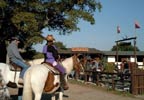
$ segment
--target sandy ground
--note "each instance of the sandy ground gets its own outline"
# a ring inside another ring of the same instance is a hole
[[[64,94],[67,95],[67,98],[64,98],[64,100],[144,100],[144,98],[127,97],[119,95],[114,94],[109,92],[110,91],[105,91],[94,88],[88,87],[83,86],[75,84],[70,84],[70,88],[67,92],[66,90]]]
[[[128,97],[124,96],[111,93],[108,91],[106,91],[90,87],[88,87],[76,84],[69,83],[69,87],[70,86],[69,90],[65,91],[64,94],[64,100],[144,100],[144,96],[140,96]],[[17,89],[13,89],[12,88],[8,89],[10,90],[11,97],[14,98],[11,100],[17,100],[17,93],[18,93]],[[49,98],[51,97],[47,95],[43,95],[42,100],[52,100]]]

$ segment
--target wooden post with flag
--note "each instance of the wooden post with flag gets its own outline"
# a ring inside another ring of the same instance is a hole
[[[136,38],[137,38],[136,33],[136,29],[139,29],[140,27],[140,23],[139,25],[138,21],[135,21],[135,32],[134,33]],[[135,64],[137,62],[136,59],[136,39],[134,39],[134,52]]]
[[[117,26],[117,33],[120,33],[120,26]]]
[[[135,26],[135,31],[134,34],[136,38],[136,29],[139,29],[140,27],[140,23],[139,25],[138,21],[135,21],[134,28]]]
[[[118,68],[118,42],[116,42],[116,65]],[[117,29],[117,34],[119,34],[120,34],[121,30],[120,31],[120,26],[118,24]],[[119,38],[117,37],[116,37],[117,39]],[[117,36],[119,35],[115,35]]]

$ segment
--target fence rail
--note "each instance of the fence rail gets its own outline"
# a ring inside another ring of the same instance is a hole
[[[102,72],[89,70],[85,70],[85,73],[84,78],[85,82],[91,81],[89,80],[89,76],[93,76],[93,78],[97,79],[94,81],[95,80],[91,80],[98,85],[102,83],[108,87],[114,89],[112,90],[121,89],[123,91],[128,91],[133,94],[136,95],[144,94],[144,70],[137,68],[136,64],[132,63],[131,64],[131,68],[130,66],[131,70],[130,68],[131,72],[130,70],[131,73],[121,73],[123,72],[116,73]]]
[[[95,77],[95,82],[93,78],[92,81],[92,82],[96,83],[98,85],[102,84],[108,87],[108,88],[112,88],[114,90],[119,89],[120,91],[120,89],[124,91],[127,90],[131,91],[130,90],[131,81],[130,77],[131,79],[131,74],[127,73],[128,74],[120,73],[115,73],[103,72],[88,70],[86,70],[85,73],[85,82],[89,82],[90,80],[88,78],[89,76],[93,76],[94,79]],[[128,84],[127,85],[127,86],[124,85]]]

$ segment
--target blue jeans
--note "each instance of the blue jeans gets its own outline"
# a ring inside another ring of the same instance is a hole
[[[18,59],[11,59],[12,62],[21,67],[22,67],[22,71],[20,72],[20,76],[18,77],[23,78],[25,73],[25,72],[28,68],[29,66],[22,61]]]

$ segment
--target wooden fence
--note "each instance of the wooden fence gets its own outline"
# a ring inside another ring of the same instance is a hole
[[[95,83],[98,85],[102,83],[107,86],[113,89],[114,90],[119,89],[117,88],[121,88],[121,90],[126,91],[128,91],[133,94],[136,95],[144,94],[144,70],[137,68],[136,64],[132,63],[131,64],[131,73],[129,73],[125,74],[121,72],[122,73],[114,73],[102,72],[87,70],[85,71],[85,75],[84,79],[86,83],[87,82],[90,80],[88,80],[88,76],[92,76],[94,74],[96,79]]]
[[[132,89],[132,94],[136,95],[140,94],[144,94],[144,70],[137,68],[138,67],[134,64],[131,64],[131,75],[132,79],[131,77]]]
[[[89,82],[90,81],[89,79],[88,77],[93,76],[92,74],[94,74],[96,79],[96,81],[92,81],[94,80],[92,78],[91,82],[97,83],[95,84],[100,85],[102,84],[109,88],[114,89],[112,90],[121,89],[121,91],[126,91],[124,90],[128,91],[126,90],[130,91],[131,80],[130,77],[131,79],[131,74],[117,73],[102,72],[94,71],[86,70],[85,73],[85,82]]]

